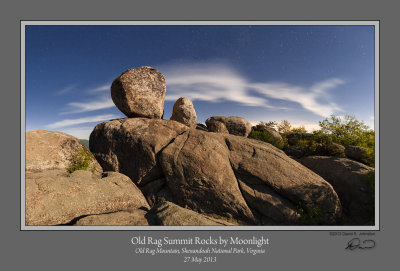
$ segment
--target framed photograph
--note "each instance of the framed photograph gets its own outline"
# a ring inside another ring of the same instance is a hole
[[[224,270],[263,269],[291,270],[352,269],[375,270],[394,261],[393,233],[398,224],[394,201],[397,192],[395,134],[384,132],[395,123],[396,92],[391,91],[398,81],[395,75],[398,39],[393,7],[358,1],[340,1],[317,4],[312,1],[272,3],[251,1],[241,6],[234,1],[214,3],[173,1],[165,2],[89,3],[72,1],[53,5],[39,3],[9,4],[3,11],[6,20],[3,45],[4,85],[2,109],[7,120],[14,118],[3,133],[7,158],[2,199],[6,210],[4,246],[10,255],[19,255],[19,262],[5,256],[4,265],[21,269],[36,267],[45,270],[72,268],[95,270],[172,268],[176,270]]]
[[[375,152],[379,149],[378,138],[379,56],[379,21],[63,21],[22,21],[21,29],[22,104],[25,128],[21,137],[24,148],[21,156],[25,166],[23,170],[21,223],[23,229],[86,230],[178,229],[213,230],[378,230],[379,226],[379,160]]]

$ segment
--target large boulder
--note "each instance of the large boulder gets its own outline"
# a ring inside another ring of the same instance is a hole
[[[226,144],[230,152],[230,162],[237,179],[249,187],[248,191],[254,190],[259,192],[253,194],[255,199],[251,199],[249,196],[245,197],[248,201],[249,206],[276,222],[282,222],[287,224],[296,223],[298,218],[297,208],[301,207],[306,213],[318,209],[324,212],[325,216],[321,218],[320,224],[334,224],[341,213],[341,208],[339,198],[331,185],[318,175],[287,156],[284,152],[270,144],[260,141],[227,135],[225,138]],[[266,212],[262,209],[269,205],[270,211]],[[260,206],[260,201],[266,202]],[[278,216],[276,210],[281,213]]]
[[[102,169],[100,165],[89,152],[87,148],[76,138],[67,134],[55,131],[37,130],[33,131],[26,132],[26,172],[37,172],[45,170],[58,169],[68,172],[71,165],[73,165],[82,153],[89,156],[90,162],[88,166],[88,169],[93,171],[100,175],[102,171]]]
[[[26,225],[32,226],[66,224],[77,218],[86,215],[101,214],[131,209],[145,208],[149,209],[149,205],[139,189],[133,183],[127,176],[116,172],[109,172],[103,173],[103,178],[100,178],[89,171],[79,170],[69,174],[61,170],[47,170],[44,171],[26,174],[26,185],[25,189],[26,201]]]
[[[166,90],[166,84],[164,76],[154,68],[144,66],[139,68],[127,70],[114,80],[111,86],[111,96],[113,101],[119,110],[129,117],[162,118],[164,110],[164,102]]]
[[[192,102],[188,99],[184,97],[180,97],[175,103],[173,107],[173,111],[170,120],[173,120],[181,123],[191,128],[196,128],[197,124],[197,119],[195,110]]]
[[[370,178],[374,173],[374,169],[363,164],[346,158],[319,156],[307,156],[309,157],[304,157],[299,160],[301,163],[322,177],[332,185],[339,196],[343,209],[343,214],[345,219],[344,223],[354,225],[365,225],[373,221],[374,215],[374,192],[371,188],[375,187],[370,183],[374,181],[374,177]]]
[[[197,129],[190,129],[186,126],[175,121],[138,118],[115,120],[97,125],[90,137],[90,148],[105,169],[119,171],[131,177],[139,186],[152,206],[164,201],[170,201],[182,207],[208,216],[219,217],[245,224],[260,224],[260,221],[290,225],[298,223],[299,213],[297,209],[301,208],[307,212],[318,208],[327,212],[320,223],[334,223],[341,212],[339,200],[331,185],[316,174],[287,156],[282,151],[267,143],[242,137],[226,134],[205,132]]]
[[[209,129],[210,125],[214,122],[222,122],[226,127],[230,134],[247,137],[251,131],[252,127],[251,123],[245,119],[240,117],[232,116],[228,117],[222,116],[214,116],[212,117],[211,117],[206,120],[206,124]]]
[[[188,209],[183,208],[173,203],[165,201],[156,205],[150,212],[154,215],[154,219],[156,223],[165,226],[230,226],[239,225],[234,223],[211,217],[200,214]]]
[[[181,206],[187,206],[194,211],[211,215],[219,215],[250,223],[257,223],[253,214],[247,205],[241,193],[234,173],[229,160],[229,151],[225,143],[224,138],[214,133],[207,133],[197,130],[191,130],[178,137],[160,153],[160,162],[167,181],[167,185],[173,194],[174,202]]]
[[[95,127],[90,136],[90,149],[105,171],[118,171],[130,177],[134,183],[142,186],[151,181],[163,177],[163,173],[158,161],[159,152],[179,135],[190,128],[180,123],[174,121],[157,119],[135,118],[128,119],[121,119],[100,123]]]
[[[359,146],[347,146],[345,149],[345,153],[348,158],[364,163],[367,148]]]

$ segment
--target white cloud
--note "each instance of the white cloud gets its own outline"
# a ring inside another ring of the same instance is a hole
[[[90,89],[86,92],[91,93],[95,93],[99,92],[110,91],[111,84],[104,84],[92,89]]]
[[[257,106],[261,107],[274,108],[265,98],[250,95],[247,80],[232,69],[225,65],[215,64],[203,64],[189,65],[185,65],[169,66],[165,67],[162,71],[165,75],[167,83],[166,101],[174,101],[183,96],[193,100],[198,100],[210,102],[219,102],[226,101],[237,102],[247,106]]]
[[[70,85],[66,87],[55,92],[56,95],[61,95],[69,92],[77,86],[75,85]]]
[[[47,128],[53,129],[62,127],[66,127],[85,123],[91,123],[109,120],[112,119],[118,118],[119,116],[112,114],[105,114],[107,115],[102,115],[87,117],[76,119],[67,119],[53,123],[46,125]]]
[[[165,75],[167,83],[166,101],[174,101],[183,96],[193,100],[200,100],[210,102],[219,102],[226,101],[235,102],[247,106],[255,106],[276,109],[288,109],[271,104],[270,99],[276,99],[299,104],[305,109],[315,114],[326,118],[342,109],[332,101],[328,91],[344,83],[341,79],[333,78],[319,82],[308,88],[289,84],[282,82],[267,83],[265,82],[251,82],[227,65],[222,64],[205,63],[201,64],[184,64],[165,66],[159,68]],[[254,91],[260,95],[254,95]]]
[[[296,128],[298,128],[302,126],[309,132],[312,132],[320,129],[321,127],[320,128],[319,124],[311,123],[299,124],[301,123],[293,123],[292,126]]]
[[[59,114],[64,114],[79,113],[93,111],[103,109],[111,108],[115,106],[115,105],[110,97],[104,96],[100,96],[102,97],[97,98],[97,100],[93,100],[89,102],[72,102],[67,104],[67,106],[71,108],[70,109],[69,111],[62,112]]]

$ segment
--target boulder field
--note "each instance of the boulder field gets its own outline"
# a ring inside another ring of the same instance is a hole
[[[26,133],[26,174],[25,178],[26,198],[26,225],[69,225],[90,226],[112,225],[149,226],[154,225],[175,226],[290,225],[326,225],[337,225],[342,218],[342,203],[347,217],[356,216],[356,223],[365,223],[364,213],[355,215],[366,201],[365,197],[355,201],[352,197],[358,197],[360,187],[370,192],[361,178],[348,181],[354,170],[363,175],[366,169],[360,167],[347,173],[340,169],[348,166],[348,162],[320,160],[325,164],[322,168],[316,166],[319,162],[310,158],[296,161],[271,144],[247,138],[253,126],[246,119],[239,117],[214,116],[207,119],[205,125],[197,123],[197,116],[192,101],[182,96],[176,101],[170,120],[163,119],[166,83],[163,75],[150,66],[127,70],[115,79],[111,86],[111,97],[115,104],[127,117],[108,121],[97,124],[90,135],[89,150],[74,137],[55,131],[32,131]],[[82,154],[87,156],[88,163],[78,163],[74,161]],[[339,177],[326,169],[330,167],[344,173]]]
[[[240,224],[258,225],[263,221],[268,221],[272,224],[280,223],[286,225],[299,224],[299,205],[307,211],[317,208],[325,211],[326,215],[322,219],[321,223],[330,224],[335,222],[341,211],[341,207],[337,194],[329,183],[270,144],[239,136],[220,133],[212,133],[190,128],[183,124],[169,120],[138,118],[126,118],[100,123],[94,129],[90,137],[90,149],[105,171],[117,171],[128,176],[154,203],[159,202],[158,196],[162,189],[161,197],[166,198],[178,205],[202,214],[218,218],[222,217],[230,221],[235,221]]]

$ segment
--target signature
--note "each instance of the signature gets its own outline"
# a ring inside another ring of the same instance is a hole
[[[361,242],[360,238],[353,238],[347,243],[347,247],[345,249],[353,250],[358,249],[371,249],[375,247],[376,245],[375,241],[373,240],[368,239]]]

